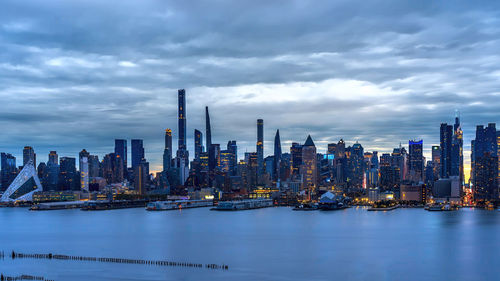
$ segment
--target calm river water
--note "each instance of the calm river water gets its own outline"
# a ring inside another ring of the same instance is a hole
[[[229,264],[228,271],[208,269],[69,261],[19,259],[13,260],[7,257],[0,261],[0,273],[10,276],[25,274],[59,280],[289,280],[500,280],[500,212],[468,209],[452,212],[428,212],[421,209],[399,209],[388,212],[368,212],[363,207],[331,212],[294,212],[290,208],[280,207],[236,212],[213,212],[207,208],[160,212],[148,212],[143,209],[133,209],[87,212],[76,210],[44,211],[35,212],[22,208],[0,208],[0,249],[8,253],[13,250],[26,253],[53,253],[84,256],[166,260],[208,264]]]

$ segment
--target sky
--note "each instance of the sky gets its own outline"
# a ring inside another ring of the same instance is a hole
[[[294,142],[304,142],[310,133],[320,152],[324,152],[328,143],[344,139],[349,146],[359,141],[367,151],[390,152],[401,143],[406,147],[409,139],[424,139],[425,154],[429,159],[431,145],[439,145],[439,127],[442,122],[453,123],[456,111],[460,112],[464,134],[464,151],[466,163],[470,162],[470,142],[474,137],[476,125],[499,121],[500,94],[500,4],[496,1],[357,1],[297,1],[291,0],[211,1],[107,1],[3,0],[0,15],[0,151],[14,154],[22,165],[22,148],[26,145],[34,146],[39,161],[46,161],[49,150],[57,150],[59,155],[76,157],[82,148],[100,156],[112,152],[115,138],[142,138],[152,170],[161,170],[164,129],[171,128],[177,144],[177,89],[186,88],[187,106],[188,147],[193,155],[193,129],[205,130],[204,107],[210,106],[213,142],[225,147],[228,140],[237,140],[240,159],[246,151],[255,151],[257,118],[263,118],[265,129],[265,155],[271,154],[275,131],[279,128],[284,152]]]

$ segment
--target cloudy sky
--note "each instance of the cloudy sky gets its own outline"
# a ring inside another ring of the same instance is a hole
[[[229,139],[238,140],[240,154],[255,150],[256,118],[263,118],[265,122],[266,154],[271,152],[275,130],[280,129],[285,152],[292,141],[303,142],[310,133],[322,153],[326,148],[326,144],[344,138],[349,145],[358,141],[369,151],[389,152],[400,143],[407,144],[408,140],[423,138],[427,157],[431,146],[439,143],[439,123],[452,123],[456,110],[460,110],[465,136],[465,155],[468,162],[475,125],[499,121],[500,95],[500,5],[494,1],[292,1],[223,1],[219,0],[199,1],[103,1],[3,0],[0,12],[0,151],[12,153],[21,159],[23,145],[33,145],[40,161],[46,161],[48,150],[57,150],[60,156],[75,156],[83,148],[100,156],[113,150],[114,138],[143,138],[153,170],[160,168],[164,128],[172,128],[177,137],[176,107],[178,87],[187,90],[188,144],[192,152],[194,128],[204,130],[204,105],[210,106],[213,141],[225,145]]]

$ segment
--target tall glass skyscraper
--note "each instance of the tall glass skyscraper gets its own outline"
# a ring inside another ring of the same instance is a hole
[[[195,154],[195,159],[199,159],[200,156],[203,151],[203,135],[200,130],[195,129],[194,132],[194,138],[195,142],[194,146]]]
[[[146,157],[145,156],[143,144],[143,140],[141,139],[133,139],[131,140],[132,154],[132,168],[134,168],[138,166],[141,162],[142,159]]]
[[[124,173],[126,173],[128,164],[127,159],[128,150],[127,149],[127,140],[125,139],[115,139],[115,154],[119,156],[122,159],[124,168],[123,166]]]
[[[165,132],[165,140],[163,158],[163,171],[167,171],[170,169],[172,160],[172,130],[170,129],[166,129]]]
[[[264,143],[263,145],[264,139],[264,133],[263,129],[264,123],[263,119],[258,119],[257,122],[257,145],[256,143],[257,159],[258,171],[257,172],[259,184],[261,179],[264,172]]]
[[[178,150],[187,150],[186,139],[186,111],[185,90],[183,89],[179,89],[178,92],[178,129],[179,133],[178,142]]]
[[[418,183],[419,181],[423,181],[424,169],[423,146],[423,140],[415,141],[417,140],[409,140],[409,165],[410,177],[414,182]]]
[[[440,164],[441,168],[440,175],[441,178],[448,178],[451,174],[451,169],[452,147],[452,136],[453,126],[449,125],[446,123],[442,123],[440,127],[440,146],[441,150],[440,155]]]

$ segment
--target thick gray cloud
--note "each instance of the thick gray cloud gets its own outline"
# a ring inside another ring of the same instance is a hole
[[[498,122],[500,63],[500,5],[492,1],[213,1],[33,1],[5,0],[0,11],[0,150],[20,156],[23,145],[33,145],[43,162],[49,150],[57,149],[60,155],[75,156],[83,148],[100,155],[112,151],[114,138],[144,138],[147,156],[157,170],[161,162],[163,129],[171,127],[176,135],[176,88],[187,88],[189,144],[191,148],[193,128],[204,129],[203,111],[206,104],[211,110],[214,141],[224,145],[230,138],[238,141],[241,153],[255,150],[256,118],[265,119],[266,152],[271,152],[274,131],[279,128],[285,146],[294,141],[303,142],[310,132],[321,150],[342,137],[349,143],[359,141],[366,149],[387,152],[410,139],[423,138],[427,153],[439,140],[439,123],[452,122],[456,108],[462,114],[467,158],[476,123]]]

